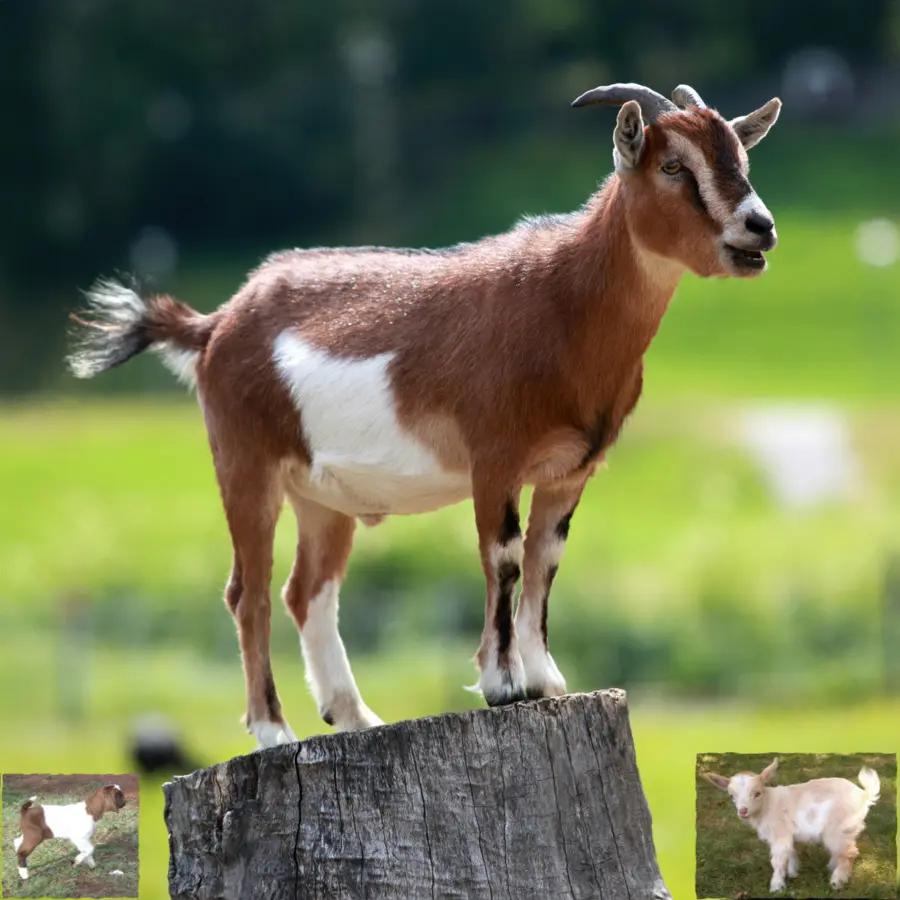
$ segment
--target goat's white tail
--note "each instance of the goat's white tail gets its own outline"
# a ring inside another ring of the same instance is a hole
[[[880,794],[880,779],[877,773],[873,770],[865,766],[859,772],[858,779],[862,787],[865,794],[865,809],[867,810],[878,801]]]
[[[124,363],[149,347],[161,353],[164,364],[181,380],[192,384],[197,359],[209,340],[215,323],[215,316],[205,316],[166,295],[141,296],[136,289],[112,280],[99,280],[86,295],[88,309],[72,316],[77,328],[72,332],[73,348],[68,358],[69,368],[78,378],[88,378]]]

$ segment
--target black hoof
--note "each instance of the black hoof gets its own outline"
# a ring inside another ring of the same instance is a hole
[[[511,685],[505,685],[498,691],[490,694],[484,693],[485,700],[490,707],[499,707],[526,700],[526,693],[524,688],[518,689]]]

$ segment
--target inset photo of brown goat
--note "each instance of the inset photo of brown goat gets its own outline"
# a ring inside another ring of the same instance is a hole
[[[38,897],[69,898],[94,897],[137,897],[139,882],[139,789],[137,776],[130,774],[7,774],[2,778],[2,894],[3,898]]]
[[[698,898],[777,897],[818,898],[843,897],[897,899],[896,832],[896,755],[879,753],[837,754],[766,754],[710,753],[697,756],[696,894]]]

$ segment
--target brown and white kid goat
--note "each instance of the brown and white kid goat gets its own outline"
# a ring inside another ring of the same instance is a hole
[[[110,784],[93,791],[84,801],[62,805],[34,805],[37,797],[30,798],[20,808],[20,834],[13,842],[17,857],[19,875],[24,881],[29,878],[27,858],[43,841],[53,839],[66,839],[71,841],[79,851],[72,863],[76,866],[83,862],[92,868],[96,865],[93,856],[94,846],[90,840],[98,823],[106,812],[119,812],[126,804],[126,796],[118,784]]]
[[[591,89],[573,103],[621,106],[613,136],[615,171],[579,212],[524,220],[507,233],[437,251],[379,248],[289,250],[267,257],[230,301],[206,316],[165,295],[142,295],[116,282],[100,281],[87,295],[89,308],[69,363],[75,375],[89,378],[153,347],[176,374],[196,384],[233,545],[235,559],[224,597],[236,620],[247,689],[247,726],[262,747],[295,740],[276,692],[269,656],[270,590],[275,525],[286,496],[298,519],[300,541],[282,597],[299,630],[309,685],[325,721],[344,731],[381,724],[359,695],[338,630],[338,590],[348,562],[356,519],[372,525],[388,515],[421,513],[472,497],[487,588],[485,625],[477,657],[480,689],[489,705],[565,693],[565,681],[548,651],[547,605],[573,514],[586,484],[642,392],[642,360],[682,275],[753,277],[766,270],[765,252],[777,244],[772,216],[749,184],[747,150],[762,139],[779,116],[779,99],[729,123],[686,86],[676,88],[671,101],[641,85],[619,84]],[[517,506],[523,485],[534,485],[527,535],[523,538]],[[514,594],[520,575],[524,581],[514,616]]]

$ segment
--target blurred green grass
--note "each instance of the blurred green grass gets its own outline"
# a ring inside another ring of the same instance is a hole
[[[697,405],[681,399],[653,398],[641,407],[577,511],[549,613],[555,648],[586,683],[663,680],[690,693],[739,689],[739,681],[753,674],[755,688],[810,690],[840,696],[881,685],[880,627],[888,561],[897,554],[900,531],[900,425],[887,403],[843,406],[865,477],[856,498],[786,514],[735,437],[740,404]],[[90,598],[90,627],[104,640],[134,644],[162,640],[192,643],[208,657],[234,656],[234,629],[220,598],[232,555],[199,412],[188,402],[93,401],[68,405],[33,405],[0,413],[4,443],[0,466],[5,501],[0,507],[0,626],[54,625],[66,597]],[[375,529],[360,529],[344,592],[342,625],[352,651],[376,649],[387,641],[471,638],[474,644],[481,627],[482,589],[471,505],[467,503],[426,516],[391,519]],[[275,589],[289,573],[295,542],[295,522],[285,515],[277,532]],[[284,652],[296,646],[296,634],[276,600],[273,645]],[[713,644],[705,637],[713,626],[720,638]]]
[[[706,753],[698,757],[697,782],[697,897],[737,896],[741,891],[758,896],[810,897],[824,895],[853,898],[897,898],[897,819],[896,796],[897,761],[895,754],[858,753],[840,756],[820,754],[784,754],[780,752],[754,755]],[[779,758],[778,770],[772,782],[772,786],[796,784],[818,778],[844,777],[858,787],[858,774],[863,765],[874,769],[880,777],[881,797],[866,816],[866,827],[858,842],[860,853],[849,883],[839,892],[829,888],[828,852],[822,847],[796,846],[801,866],[798,877],[791,879],[785,892],[770,895],[767,888],[772,876],[769,847],[757,837],[755,832],[739,820],[730,797],[709,783],[704,776],[711,772],[728,777],[742,771],[762,772],[776,754]]]
[[[900,359],[895,351],[900,337],[900,265],[877,267],[863,262],[856,253],[857,228],[874,213],[842,211],[825,215],[820,211],[793,209],[783,212],[770,200],[778,224],[779,246],[769,256],[770,269],[761,278],[747,281],[701,279],[688,274],[680,286],[647,357],[645,396],[660,398],[808,397],[859,400],[896,399],[900,382]],[[216,308],[233,294],[264,253],[247,252],[227,258],[191,258],[167,285],[179,298],[205,312]],[[452,242],[475,237],[458,224],[464,217],[453,213],[450,202],[468,203],[474,195],[489,213],[479,221],[484,232],[504,231],[522,214],[522,198],[499,168],[496,176],[463,191],[458,188],[441,201],[446,229],[432,235],[436,241]],[[534,175],[527,175],[532,214],[580,206],[593,186],[590,173],[572,166],[548,173],[544,192]],[[151,355],[97,381],[93,388],[101,392],[141,389],[182,390]],[[47,378],[48,389],[72,391],[72,382],[61,363]],[[534,167],[538,174],[552,166],[549,158]],[[74,290],[67,303],[78,306],[78,297]],[[893,198],[881,189],[884,205]],[[514,170],[519,181],[526,178],[521,169]],[[79,393],[93,389],[79,385]]]

